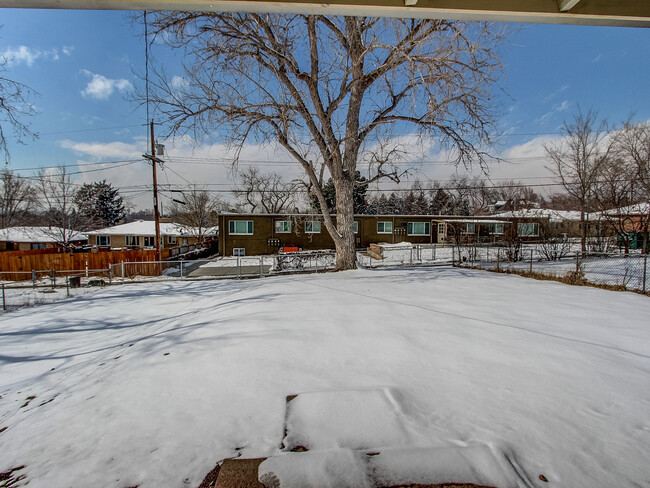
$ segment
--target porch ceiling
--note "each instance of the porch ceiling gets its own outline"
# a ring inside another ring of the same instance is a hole
[[[19,8],[146,10],[219,11],[237,11],[345,15],[365,15],[416,18],[443,18],[450,19],[597,25],[650,27],[650,1],[646,0],[432,0],[330,0],[326,2],[310,0],[78,0],[0,0],[0,7]]]

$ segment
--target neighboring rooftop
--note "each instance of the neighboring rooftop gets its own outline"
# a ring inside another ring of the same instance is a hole
[[[138,220],[133,222],[118,225],[88,232],[89,235],[127,235],[150,236],[155,236],[155,221]],[[160,235],[165,236],[178,236],[182,237],[196,235],[192,228],[187,227],[177,223],[160,223]],[[203,235],[216,235],[218,232],[218,227],[211,227],[213,228],[204,229]]]
[[[87,235],[73,230],[65,230],[59,227],[47,226],[23,226],[19,227],[12,227],[0,229],[0,241],[11,242],[41,243],[42,242],[60,242],[62,236],[69,236],[68,241],[80,241],[87,240]]]

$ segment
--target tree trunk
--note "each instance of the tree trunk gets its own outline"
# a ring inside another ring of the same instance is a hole
[[[354,202],[353,197],[354,179],[347,177],[341,177],[335,182],[336,194],[336,208],[337,212],[336,219],[337,228],[340,238],[334,238],[337,256],[336,265],[336,270],[347,270],[356,268],[356,254],[355,237],[353,229],[354,215]]]

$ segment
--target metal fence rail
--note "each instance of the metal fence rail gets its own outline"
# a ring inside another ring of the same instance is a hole
[[[502,271],[537,274],[576,284],[590,284],[603,285],[646,293],[650,291],[650,278],[648,274],[648,256],[637,253],[626,254],[622,251],[618,251],[606,253],[565,251],[552,253],[541,245],[512,249],[505,247],[465,246],[456,246],[453,253],[453,261],[455,265]]]

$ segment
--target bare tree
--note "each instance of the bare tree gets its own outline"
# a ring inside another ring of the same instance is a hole
[[[11,127],[14,137],[18,143],[23,143],[26,138],[37,138],[36,134],[32,132],[28,123],[24,120],[36,113],[33,104],[29,101],[31,97],[35,95],[34,91],[24,84],[10,79],[5,76],[7,69],[8,60],[4,57],[0,57],[0,149],[8,160],[9,154],[6,137],[7,124]]]
[[[335,219],[324,210],[324,223],[336,246],[338,270],[354,268],[356,259],[353,229],[353,190],[358,162],[367,161],[370,171],[366,185],[385,177],[400,181],[394,153],[386,143],[397,130],[413,129],[438,138],[441,144],[449,149],[459,163],[485,163],[485,149],[492,123],[491,87],[502,71],[496,52],[503,39],[502,27],[494,24],[422,19],[400,19],[218,12],[214,13],[158,13],[154,25],[155,33],[172,47],[185,49],[187,63],[182,87],[161,76],[153,90],[160,111],[169,119],[171,133],[193,133],[195,137],[211,134],[216,127],[228,128],[229,142],[238,149],[247,141],[276,141],[300,164],[306,174],[309,192],[318,199],[322,209],[328,208],[321,188],[325,169],[334,182],[337,196]]]
[[[580,110],[571,122],[564,121],[563,129],[564,137],[560,143],[545,145],[546,152],[553,162],[549,169],[553,172],[569,195],[573,196],[579,204],[581,233],[581,250],[586,253],[587,220],[602,167],[608,156],[609,146],[606,141],[607,131],[606,120],[598,121],[596,113],[590,110],[585,115]]]
[[[205,236],[205,232],[218,224],[218,215],[227,205],[218,198],[210,196],[209,192],[204,187],[194,186],[188,190],[183,192],[183,197],[184,203],[174,202],[170,209],[170,216],[174,222],[183,226],[187,232],[197,239],[199,244],[203,243]]]
[[[615,134],[613,142],[613,153],[631,167],[635,174],[630,190],[632,203],[641,202],[647,204],[645,216],[638,214],[642,219],[639,226],[643,234],[643,252],[648,253],[648,232],[650,225],[650,122],[646,121],[634,124],[629,121]]]
[[[24,223],[24,218],[35,200],[35,194],[34,190],[27,180],[16,176],[11,170],[5,169],[0,172],[0,228],[13,226]]]
[[[40,199],[40,204],[50,229],[49,233],[52,238],[66,249],[70,248],[79,227],[82,223],[82,218],[76,207],[75,202],[77,187],[73,182],[65,167],[60,167],[54,172],[50,173],[42,169],[38,175],[38,191]]]
[[[253,213],[257,212],[270,213],[281,213],[287,209],[292,203],[296,188],[294,184],[284,182],[281,176],[276,173],[262,174],[258,167],[248,167],[246,170],[239,173],[239,184],[233,193],[238,200]]]

